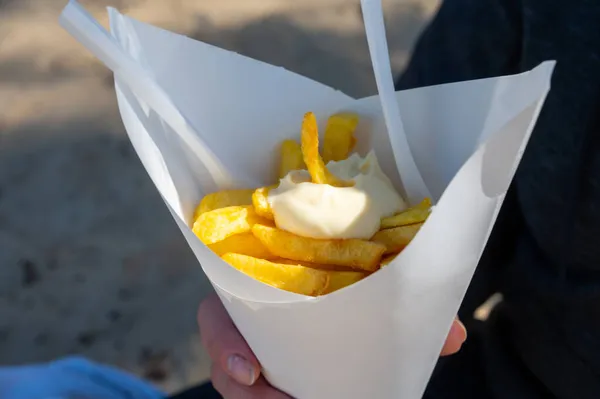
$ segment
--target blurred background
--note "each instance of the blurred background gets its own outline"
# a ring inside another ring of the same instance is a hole
[[[199,343],[195,317],[198,302],[212,290],[127,139],[116,106],[111,73],[57,25],[58,15],[68,0],[0,0],[0,365],[39,362],[77,353],[130,370],[171,392],[209,377],[209,362]],[[102,24],[107,25],[105,7],[110,5],[135,18],[291,70],[358,97],[376,93],[358,0],[79,0]],[[439,4],[437,0],[384,0],[393,70],[401,72],[415,39]]]

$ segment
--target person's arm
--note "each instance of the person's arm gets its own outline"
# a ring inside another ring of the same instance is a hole
[[[96,399],[126,399],[130,398],[149,399],[164,399],[164,394],[149,384],[133,375],[117,369],[96,363],[80,357],[68,357],[54,362],[24,366],[6,367],[0,367],[0,398],[5,399],[77,398]]]
[[[504,75],[518,72],[522,37],[519,8],[516,0],[444,0],[437,13],[418,39],[411,58],[407,67],[397,83],[398,90]]]

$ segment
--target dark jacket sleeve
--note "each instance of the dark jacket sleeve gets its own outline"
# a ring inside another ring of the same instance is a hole
[[[397,84],[397,90],[510,74],[516,72],[520,50],[521,26],[518,8],[513,0],[445,0],[429,25],[421,35],[414,48],[412,58]]]

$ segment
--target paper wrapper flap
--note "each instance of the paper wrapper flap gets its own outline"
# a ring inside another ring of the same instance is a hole
[[[265,161],[285,138],[298,137],[303,114],[312,109],[319,116],[327,115],[353,99],[341,92],[292,72],[227,51],[126,17],[111,8],[111,25],[113,33],[129,54],[148,70],[163,89],[172,95],[173,100],[180,110],[194,125],[215,153],[233,170],[247,170],[250,180],[248,184],[270,184],[276,177],[271,163]],[[262,140],[265,135],[269,135],[269,141]]]
[[[189,222],[195,207],[203,194],[201,182],[202,178],[210,179],[199,160],[178,138],[172,131],[170,127],[161,121],[152,110],[144,111],[141,103],[123,82],[116,80],[116,94],[123,122],[133,146],[147,171],[167,205],[190,247],[200,262],[204,271],[215,288],[250,300],[282,302],[305,299],[307,297],[279,290],[261,283],[229,266],[200,241],[190,229]]]
[[[503,199],[547,93],[554,63],[546,63],[525,74],[416,89],[397,93],[407,137],[422,176],[437,203],[432,215],[415,239],[392,264],[359,283],[328,296],[314,299],[281,291],[252,280],[224,263],[195,237],[188,227],[193,209],[204,193],[202,183],[206,176],[198,157],[122,82],[117,79],[117,96],[124,124],[136,150],[186,238],[233,319],[263,365],[269,382],[298,398],[420,398],[435,363],[446,334],[466,290]],[[248,175],[248,186],[273,183],[274,160],[266,162],[282,139],[298,136],[303,113],[314,110],[323,126],[326,116],[338,110],[356,110],[363,118],[358,130],[359,152],[374,148],[383,168],[397,184],[398,175],[377,97],[355,100],[326,86],[287,71],[132,20],[111,11],[112,32],[127,51],[147,69],[228,168]]]

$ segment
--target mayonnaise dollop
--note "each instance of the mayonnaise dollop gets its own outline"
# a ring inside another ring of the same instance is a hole
[[[327,167],[335,175],[341,179],[355,182],[353,187],[334,187],[329,185],[312,183],[309,173],[303,170],[291,172],[281,180],[278,188],[270,190],[268,199],[272,209],[277,227],[300,236],[321,239],[369,239],[379,230],[381,218],[390,216],[407,208],[406,203],[394,188],[388,177],[382,172],[375,154],[372,150],[364,159],[356,153],[345,160],[328,163]]]

